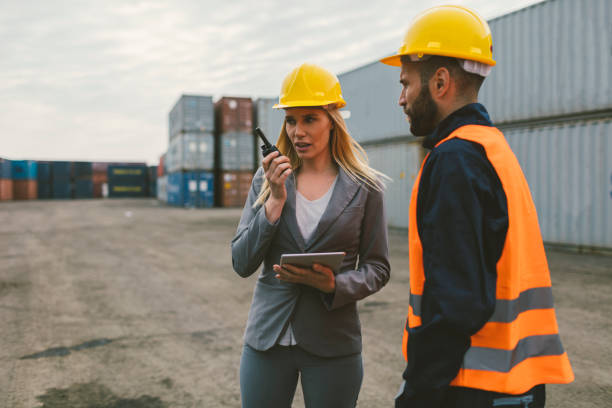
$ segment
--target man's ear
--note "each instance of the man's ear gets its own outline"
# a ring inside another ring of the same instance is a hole
[[[439,97],[445,95],[449,89],[451,80],[450,73],[446,67],[441,67],[433,74],[431,81],[431,94]]]

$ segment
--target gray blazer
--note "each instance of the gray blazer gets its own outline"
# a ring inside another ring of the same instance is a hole
[[[261,167],[255,175],[235,236],[231,243],[233,268],[241,277],[247,277],[254,273],[263,261],[263,268],[257,280],[245,332],[245,340],[248,345],[258,350],[266,350],[274,346],[290,321],[298,345],[310,353],[325,357],[337,357],[361,352],[361,332],[356,302],[381,289],[389,281],[388,239],[382,192],[374,190],[361,183],[355,182],[341,169],[329,203],[310,239],[305,242],[297,224],[295,178],[291,175],[286,181],[287,199],[280,218],[272,225],[267,219],[262,205],[253,208],[265,176]],[[279,263],[281,254],[289,253],[345,251],[346,256],[336,277],[336,292],[329,295],[309,286],[283,282],[276,278],[272,266]]]

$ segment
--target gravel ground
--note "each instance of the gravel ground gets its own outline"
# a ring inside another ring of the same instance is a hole
[[[155,200],[86,200],[74,201],[0,202],[0,407],[91,408],[239,407],[238,367],[243,333],[255,278],[242,279],[232,271],[229,245],[240,215],[240,209],[185,210],[161,206]],[[548,251],[561,336],[575,370],[576,381],[570,385],[548,387],[548,407],[612,407],[612,257]],[[364,342],[365,376],[358,407],[391,407],[404,365],[399,348],[407,306],[408,280],[407,241],[404,233],[391,231],[392,280],[381,292],[360,302]],[[293,407],[304,406],[299,390]]]

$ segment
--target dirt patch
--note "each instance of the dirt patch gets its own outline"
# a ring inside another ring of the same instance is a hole
[[[74,384],[68,388],[64,389],[51,388],[43,395],[36,397],[43,404],[41,408],[165,408],[169,406],[158,397],[153,397],[148,395],[144,395],[137,398],[121,398],[112,393],[112,391],[104,385],[95,383],[87,383],[83,384]]]
[[[103,338],[101,339],[97,339],[85,342],[75,346],[69,347],[57,347],[48,349],[41,352],[36,353],[29,355],[24,356],[20,358],[21,360],[28,359],[35,359],[47,357],[51,357],[64,356],[69,355],[73,351],[80,351],[86,349],[103,346],[112,342],[114,340]]]

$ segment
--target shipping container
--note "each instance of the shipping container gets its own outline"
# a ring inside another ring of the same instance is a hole
[[[11,161],[7,159],[4,159],[0,158],[0,179],[12,179]]]
[[[149,166],[148,169],[148,196],[151,197],[157,197],[157,176],[158,166]]]
[[[103,185],[107,184],[105,183],[107,182],[97,182],[93,181],[92,184],[92,192],[93,198],[103,198]]]
[[[0,201],[5,201],[12,200],[13,198],[13,180],[11,179],[0,179]]]
[[[183,203],[184,207],[202,208],[214,207],[214,172],[198,171],[200,172],[189,172],[183,173]]]
[[[555,124],[530,126],[519,128],[502,129],[521,166],[529,185],[538,213],[539,222],[544,241],[548,243],[562,244],[587,248],[612,248],[612,117],[607,120],[591,120],[566,122]]]
[[[14,180],[37,180],[37,162],[30,160],[15,160],[11,162],[11,178]]]
[[[188,133],[183,133],[177,136],[170,141],[168,151],[166,157],[166,165],[169,172],[201,170],[213,170],[215,166],[215,139],[213,134],[209,133],[200,133],[190,132]]]
[[[217,150],[217,168],[221,170],[248,170],[253,171],[255,168],[255,150],[254,136],[252,132],[229,132],[218,135],[216,144]]]
[[[169,205],[178,206],[183,206],[184,199],[183,198],[183,176],[181,172],[175,173],[170,173],[166,175],[167,180],[166,189],[166,201]]]
[[[205,171],[197,171],[195,172],[181,172],[171,173],[167,175],[166,188],[166,195],[167,203],[174,206],[197,208],[206,208],[214,206],[214,173]],[[161,199],[163,202],[163,195]]]
[[[80,179],[74,181],[74,197],[72,198],[80,199],[93,198],[93,183],[91,179]]]
[[[71,175],[73,180],[82,179],[91,179],[93,172],[93,167],[91,162],[72,162]]]
[[[589,112],[608,111],[612,110],[612,52],[612,36],[611,32],[612,4],[611,0],[548,0],[489,21],[494,45],[493,56],[497,63],[483,85],[480,94],[480,99],[488,109],[494,123],[499,124],[546,117],[552,117]]]
[[[13,200],[32,200],[37,199],[37,179],[14,179],[12,185],[13,183]]]
[[[52,198],[52,186],[51,167],[51,163],[46,161],[37,161],[37,199],[48,199]]]
[[[229,132],[245,132],[250,133],[253,129],[253,103],[251,98],[237,97],[223,97],[215,103],[215,129],[217,134]]]
[[[349,132],[354,139],[361,143],[373,141],[391,140],[395,138],[401,138],[411,135],[409,122],[398,103],[401,87],[399,83],[400,70],[376,61],[338,76],[342,87],[342,94],[347,103],[346,107],[342,109]]]
[[[271,143],[276,145],[284,122],[285,112],[283,109],[273,109],[272,107],[278,102],[278,98],[259,98],[254,103],[254,109],[255,127],[259,127],[270,142]],[[260,139],[256,138],[255,137],[255,167],[258,167],[261,163],[263,158],[260,147],[263,143]]]
[[[408,206],[413,185],[421,165],[425,152],[420,142],[413,137],[407,137],[402,140],[391,142],[364,146],[369,160],[370,166],[391,178],[386,187],[385,194],[385,207],[388,225],[397,228],[408,228]]]
[[[166,171],[166,167],[165,160],[166,154],[164,154],[160,156],[159,163],[157,169],[157,176],[159,177],[163,176],[167,173]]]
[[[220,171],[217,175],[217,184],[216,205],[223,207],[240,207],[244,206],[250,187],[253,176],[253,171]]]
[[[13,187],[12,178],[11,161],[7,159],[0,159],[0,201],[5,201],[13,199]]]
[[[148,188],[148,177],[146,165],[125,166],[123,165],[109,165],[108,170],[108,195],[110,198],[133,197],[146,197]]]
[[[71,180],[71,169],[72,165],[71,162],[63,161],[50,161],[51,173],[51,194],[53,199],[68,199],[72,198],[72,190],[73,188]]]
[[[160,201],[164,203],[168,203],[167,188],[167,175],[165,175],[157,178],[157,199]]]
[[[214,104],[211,96],[193,95],[182,95],[169,113],[169,140],[183,132],[201,132],[214,133]]]

